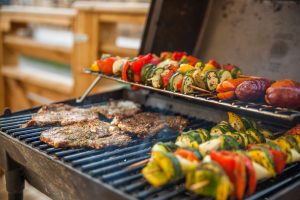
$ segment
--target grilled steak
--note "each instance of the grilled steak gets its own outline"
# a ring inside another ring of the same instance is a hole
[[[129,118],[121,119],[117,117],[113,120],[112,124],[116,125],[122,130],[133,134],[139,137],[149,137],[153,136],[158,133],[161,129],[165,128],[169,128],[180,131],[184,129],[185,128],[187,124],[187,120],[184,118],[180,116],[161,116],[160,114],[147,112],[143,112],[135,115]]]
[[[57,148],[60,147],[91,147],[99,149],[104,147],[113,145],[116,146],[122,146],[127,144],[131,141],[130,137],[126,135],[116,127],[112,126],[108,123],[98,120],[92,120],[94,121],[78,123],[62,127],[57,127],[41,132],[40,140],[48,144]]]
[[[90,108],[91,111],[99,113],[110,119],[117,116],[121,118],[125,118],[126,117],[131,116],[139,112],[140,112],[140,105],[135,103],[131,101],[110,101],[108,104],[99,106],[94,106]]]
[[[89,121],[93,120],[98,119],[98,114],[90,111],[91,110],[78,108],[69,105],[63,104],[53,104],[51,105],[46,105],[41,108],[37,113],[33,115],[31,121],[27,122],[27,123],[22,125],[21,127],[23,128],[32,126],[37,125],[37,126],[58,125],[68,125],[80,122]]]

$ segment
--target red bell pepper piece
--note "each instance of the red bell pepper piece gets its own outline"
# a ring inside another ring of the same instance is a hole
[[[249,145],[249,149],[250,148],[254,146],[260,146],[264,148],[265,149],[270,152],[274,161],[275,169],[276,173],[279,174],[282,172],[285,167],[287,159],[287,154],[279,150],[271,148],[270,146],[267,146],[263,144],[259,144],[255,145]]]
[[[146,54],[148,55],[143,56],[142,61],[143,59],[143,64],[149,64],[153,58],[153,55],[150,53]]]
[[[162,60],[167,59],[172,57],[172,53],[170,52],[161,52],[160,57]]]
[[[122,71],[122,80],[127,81],[129,81],[127,75],[127,71],[129,67],[130,66],[128,61],[126,61],[123,66]]]
[[[150,64],[155,65],[159,64],[161,61],[161,59],[157,57],[155,57],[155,56],[151,59]]]
[[[235,66],[231,64],[227,64],[225,65],[224,65],[221,67],[225,70],[230,71],[235,68]]]
[[[222,68],[221,67],[221,65],[214,60],[210,60],[209,63],[210,64],[211,64],[217,68],[218,69]]]
[[[271,150],[270,148],[270,151],[274,161],[275,169],[276,173],[279,174],[282,172],[285,167],[287,158],[287,156],[284,152],[277,150]]]
[[[300,135],[300,124],[296,124],[298,125],[294,127],[293,128],[286,132],[286,134],[296,135]]]
[[[175,152],[175,154],[180,156],[188,160],[193,161],[199,161],[197,157],[193,152],[186,149],[177,149]]]
[[[241,154],[244,160],[246,166],[248,177],[248,183],[247,194],[248,196],[253,194],[255,192],[256,186],[256,176],[254,167],[252,163],[252,162],[248,156]]]
[[[169,74],[163,75],[161,75],[161,76],[163,83],[163,87],[166,88],[167,88],[168,84],[170,79],[174,73],[175,72],[171,70],[167,73]]]
[[[189,62],[188,64],[194,66],[195,66],[196,62],[197,64],[198,59],[196,57],[192,56],[189,56],[186,58],[190,61]]]
[[[219,151],[221,152],[212,151],[210,154],[212,160],[216,161],[223,169],[229,177],[231,181],[234,186],[235,196],[238,199],[243,199],[244,194],[246,186],[246,168],[244,160],[244,158],[240,155],[236,153],[227,151]]]
[[[172,54],[171,58],[172,60],[179,61],[182,57],[187,55],[187,53],[185,52],[180,52],[176,51]]]
[[[177,87],[177,92],[178,90],[181,94],[182,91],[181,88],[182,90],[183,78],[180,78],[182,79],[178,82]]]
[[[116,58],[112,57],[108,57],[101,60],[98,60],[97,63],[99,70],[99,71],[103,73],[103,74],[110,75],[113,73],[112,68],[114,61],[115,63]]]

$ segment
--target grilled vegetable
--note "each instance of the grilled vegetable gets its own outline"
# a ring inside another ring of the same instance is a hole
[[[232,78],[235,79],[240,77],[241,73],[241,72],[240,68],[239,68],[235,66],[231,71]]]
[[[225,70],[220,70],[216,73],[218,73],[219,82],[222,83],[224,81],[232,79],[231,73],[229,71]]]
[[[268,151],[269,151],[270,155],[271,154],[274,161],[274,165],[276,173],[279,174],[282,172],[286,164],[287,158],[287,154],[284,153],[280,148],[281,147],[275,146],[276,147],[266,144],[256,144],[254,145],[250,145],[250,148],[257,147],[261,147]]]
[[[249,101],[258,100],[264,97],[265,93],[267,89],[270,85],[271,83],[269,80],[265,79],[253,79],[255,80],[251,80],[245,81],[237,86],[235,92],[236,95],[239,100],[244,101]]]
[[[204,70],[202,69],[206,66],[201,62],[199,61],[195,64],[195,68],[201,70],[199,71]]]
[[[129,70],[130,65],[128,61],[124,63],[122,70],[122,80],[127,81],[131,80],[129,79],[127,71]]]
[[[227,200],[231,193],[232,193],[233,187],[229,179],[222,169],[218,164],[214,162],[209,162],[211,163],[203,163],[197,166],[197,168],[188,172],[186,178],[186,188],[194,193],[199,195],[213,197],[217,200]]]
[[[257,126],[255,122],[254,121],[254,120],[249,119],[245,117],[241,117],[241,119],[245,127],[245,129],[251,129],[249,128],[257,129]]]
[[[286,134],[296,135],[300,135],[300,124],[298,124],[298,125],[287,131]]]
[[[146,84],[148,79],[148,75],[154,67],[154,65],[150,64],[146,64],[148,65],[144,65],[141,72],[141,79],[142,83]]]
[[[237,114],[230,112],[228,112],[229,123],[231,126],[232,127],[236,130],[239,131],[244,131],[245,129],[245,128],[244,124],[242,120]]]
[[[195,68],[191,65],[187,64],[181,64],[178,70],[178,72],[182,73],[183,74],[184,74],[188,71],[193,69]]]
[[[157,88],[161,88],[163,84],[162,82],[161,75],[163,73],[164,69],[162,68],[153,68],[151,71],[150,75],[148,76],[151,77],[147,80],[150,80],[153,87]]]
[[[236,95],[235,97],[235,92],[233,91],[230,91],[226,92],[218,93],[217,96],[220,100],[230,100],[235,99]]]
[[[233,152],[225,151],[215,152],[217,151],[212,151],[210,154],[211,159],[218,163],[223,169],[230,179],[230,180],[233,185],[235,196],[238,199],[243,199],[245,190],[246,188],[247,181],[245,159],[243,154],[238,154]]]
[[[205,76],[206,73],[211,70],[216,70],[217,69],[214,65],[210,64],[205,64],[205,65],[202,71],[202,75]]]
[[[195,129],[197,130],[193,130],[186,132],[182,133],[181,135],[177,137],[176,141],[176,145],[177,145],[181,147],[191,147],[197,149],[198,149],[199,145],[200,144],[209,140],[210,138],[210,136],[207,130],[203,129]]]
[[[199,151],[200,151],[202,155],[206,155],[213,150],[236,150],[240,148],[240,146],[234,138],[230,136],[226,135],[222,135],[222,136],[217,137],[219,138],[212,139],[206,142],[199,145]]]
[[[159,63],[157,66],[157,68],[164,68],[171,65],[173,66],[177,66],[175,67],[179,66],[178,62],[173,60],[167,59],[168,60],[164,60],[164,61]]]
[[[268,170],[268,171],[273,177],[276,175],[275,170],[275,166],[273,158],[269,151],[268,151],[262,147],[253,147],[248,150],[248,154],[251,158],[251,159],[259,164]]]
[[[166,69],[161,73],[161,77],[163,84],[163,88],[167,88],[170,80],[172,76],[174,73],[172,70]]]
[[[117,60],[114,62],[112,67],[113,75],[118,76],[121,74],[123,66],[127,60],[123,59],[118,59],[120,60]]]
[[[204,76],[203,76],[201,71],[200,69],[196,69],[193,74],[192,76],[194,81],[194,84],[199,87],[205,89],[206,89],[205,83],[204,80]]]
[[[265,101],[269,104],[273,106],[283,107],[286,108],[300,108],[300,87],[279,87],[273,88],[272,86],[267,89],[265,97]]]
[[[185,75],[182,82],[181,92],[184,94],[186,94],[193,93],[194,91],[192,87],[189,87],[193,85],[193,78],[187,75]]]
[[[89,67],[91,71],[98,72],[100,71],[96,60],[90,67]]]
[[[211,131],[210,132],[212,136],[213,134],[213,136],[225,134],[227,132],[234,132],[235,130],[231,127],[229,123],[225,121],[221,121],[221,122],[216,125],[217,126],[212,127]]]
[[[221,82],[218,86],[216,91],[218,92],[222,92],[235,91],[236,87],[243,82],[249,80],[253,80],[253,78],[236,78],[238,79],[233,79]]]
[[[207,71],[205,74],[205,76],[204,81],[205,79],[206,88],[211,91],[214,91],[216,89],[219,82],[219,79],[216,71],[214,70],[209,70],[211,71]]]
[[[169,152],[174,152],[178,147],[177,145],[172,142],[167,142],[165,143],[159,142],[155,144],[152,148],[152,152],[154,151]]]
[[[249,129],[247,130],[246,131],[246,135],[247,133],[250,143],[252,144],[265,143],[266,141],[265,137],[258,131],[254,129]]]
[[[202,156],[199,151],[198,151],[193,148],[185,147],[187,148],[180,148],[175,151],[175,154],[180,156],[190,161],[197,161],[197,162],[201,161],[203,157]]]
[[[114,57],[108,57],[101,59],[97,61],[98,66],[101,73],[108,75],[114,74],[113,73],[113,72],[112,68],[113,64],[116,60],[116,58]]]
[[[180,73],[178,72],[174,74],[173,75],[170,80],[169,83],[168,88],[169,90],[174,92],[178,91],[178,87],[177,86],[179,85],[180,81],[184,80],[183,79],[183,75]]]

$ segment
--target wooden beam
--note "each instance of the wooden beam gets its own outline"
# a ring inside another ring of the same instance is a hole
[[[45,24],[61,26],[72,26],[73,24],[73,20],[76,15],[77,11],[73,9],[57,8],[39,7],[21,6],[3,6],[0,11],[5,17],[5,23],[17,22],[26,23]]]
[[[4,81],[2,73],[3,59],[3,41],[2,43],[3,37],[1,30],[0,33],[0,115],[1,115],[3,110],[5,106],[5,100]],[[0,170],[1,172],[1,168]]]
[[[12,35],[6,35],[4,38],[4,44],[8,47],[15,50],[20,53],[26,55],[44,59],[55,61],[66,64],[69,64],[72,50],[71,48],[64,47],[56,45],[52,45],[42,44],[31,39]]]
[[[98,15],[100,23],[101,22],[112,23],[123,23],[138,24],[143,25],[145,22],[146,18],[144,14],[140,15],[122,14],[123,13],[115,14],[107,13],[102,14],[102,13]]]
[[[37,86],[41,86],[42,88],[67,94],[71,94],[73,90],[73,83],[70,81],[63,81],[54,79],[50,77],[48,73],[43,73],[33,74],[28,71],[20,69],[19,67],[9,66],[3,66],[2,71],[3,76],[9,79],[13,79],[21,81],[25,83],[29,83]]]

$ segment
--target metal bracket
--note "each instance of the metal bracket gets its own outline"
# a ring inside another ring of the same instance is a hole
[[[76,99],[76,103],[82,103],[86,97],[97,84],[101,79],[102,78],[102,74],[99,74],[96,78],[87,89],[82,96],[78,99]]]

